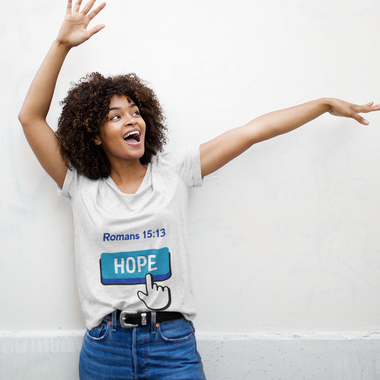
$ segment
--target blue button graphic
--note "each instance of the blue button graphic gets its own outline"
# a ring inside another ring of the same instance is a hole
[[[153,281],[163,281],[171,277],[170,256],[169,248],[165,247],[166,248],[137,251],[110,253],[102,253],[100,258],[101,276],[101,280],[104,285],[120,285],[141,284],[145,284],[145,277],[149,272],[153,277]]]

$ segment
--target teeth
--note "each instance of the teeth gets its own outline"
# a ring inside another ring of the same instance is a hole
[[[132,131],[130,132],[125,135],[124,134],[124,139],[126,139],[131,136],[135,135],[135,136],[139,135],[139,132],[137,131]]]

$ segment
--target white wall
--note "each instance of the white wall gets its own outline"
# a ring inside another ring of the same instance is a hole
[[[190,229],[194,283],[199,314],[195,322],[199,334],[280,334],[291,333],[316,334],[378,331],[380,326],[380,233],[379,171],[380,114],[370,114],[368,128],[351,121],[325,115],[300,130],[257,145],[227,166],[205,179],[203,188],[191,192]],[[135,72],[152,83],[165,109],[170,130],[169,150],[201,143],[233,127],[241,125],[260,114],[323,96],[340,97],[353,102],[380,101],[380,58],[378,45],[380,8],[379,0],[265,0],[224,0],[140,1],[111,0],[97,20],[107,27],[88,42],[70,53],[59,80],[49,119],[54,128],[60,111],[59,103],[72,83],[93,70],[108,74]],[[46,336],[85,328],[76,291],[74,271],[72,219],[69,201],[57,197],[53,181],[43,172],[25,140],[17,116],[29,85],[58,30],[65,11],[65,1],[40,0],[36,2],[14,1],[3,2],[0,16],[1,70],[0,114],[1,118],[0,150],[2,183],[0,187],[0,284],[1,294],[0,327],[3,338],[15,333],[19,340],[31,335]]]

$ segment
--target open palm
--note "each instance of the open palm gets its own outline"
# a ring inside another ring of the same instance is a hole
[[[331,108],[329,111],[329,113],[335,116],[339,116],[352,118],[356,120],[360,123],[366,125],[370,123],[361,116],[357,114],[361,113],[367,113],[380,110],[380,104],[374,105],[372,101],[364,105],[359,105],[348,103],[338,99],[331,99]]]
[[[87,31],[87,27],[92,19],[105,7],[106,3],[103,3],[91,12],[91,10],[96,0],[90,0],[80,12],[80,7],[83,0],[77,0],[73,10],[72,7],[72,0],[68,0],[66,14],[57,39],[60,43],[70,48],[81,44],[87,40],[93,35],[105,27],[103,24],[99,24]]]

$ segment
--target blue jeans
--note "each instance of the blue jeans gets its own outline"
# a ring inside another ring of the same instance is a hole
[[[86,332],[80,355],[79,370],[81,380],[172,380],[205,380],[201,359],[197,351],[193,324],[184,318],[156,324],[155,313],[153,312],[151,325],[125,329],[121,328],[119,323],[116,319],[116,313],[106,317],[98,327]]]

